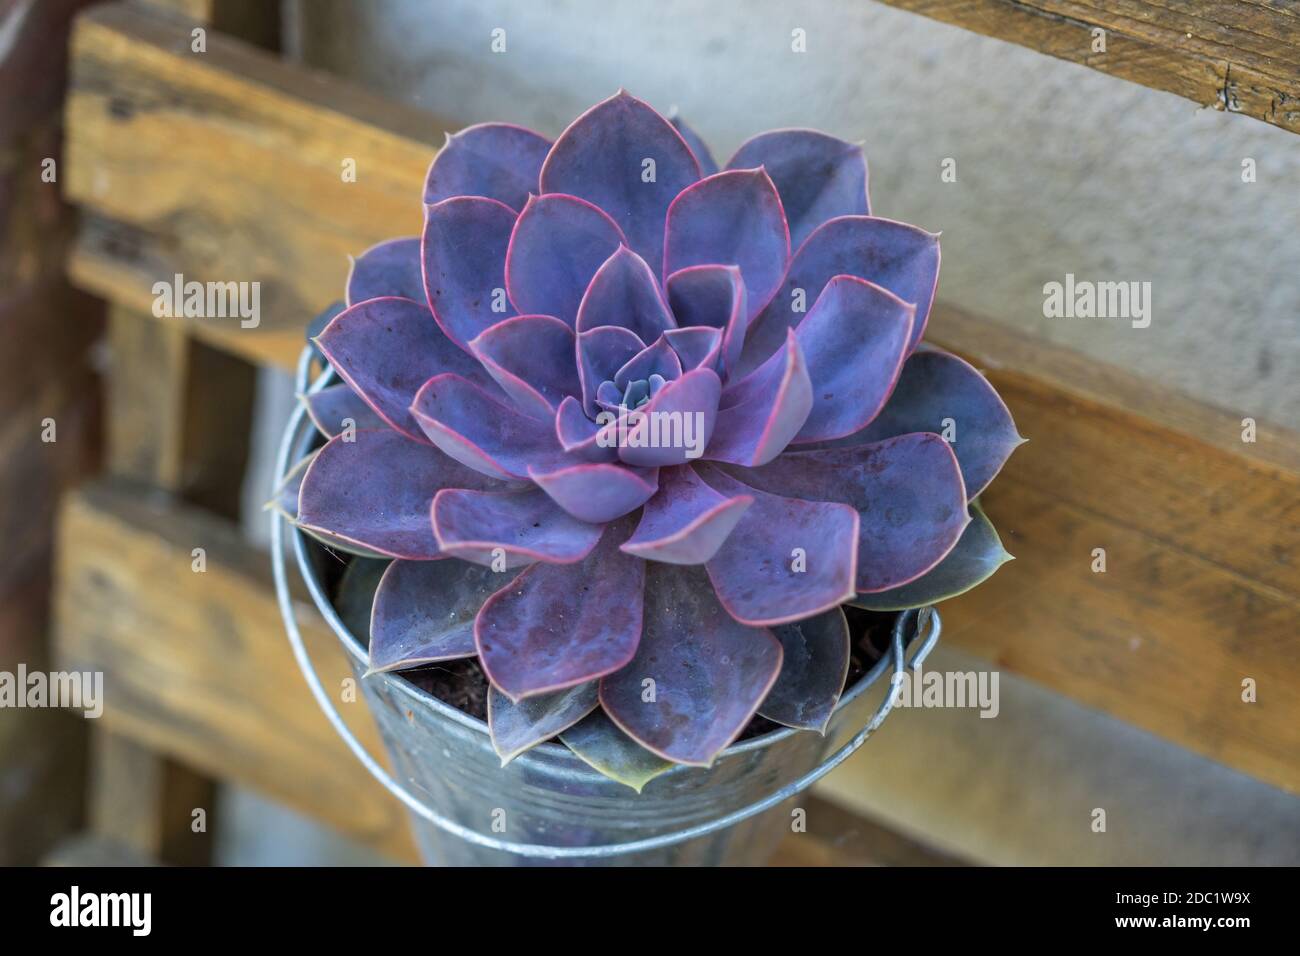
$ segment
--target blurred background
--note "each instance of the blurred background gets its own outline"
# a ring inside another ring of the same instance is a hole
[[[1107,21],[1112,53],[1066,49],[1094,41],[1087,26],[1049,42],[990,0],[982,34],[882,3],[667,0],[655,4],[445,0],[93,3],[0,0],[0,328],[6,342],[0,386],[0,523],[10,547],[0,575],[0,667],[98,666],[108,672],[106,716],[98,722],[51,711],[0,711],[0,862],[111,853],[220,864],[321,864],[406,859],[395,808],[361,812],[346,787],[324,796],[306,761],[275,773],[276,758],[317,747],[323,766],[352,761],[321,727],[295,671],[272,669],[288,654],[263,588],[271,456],[295,397],[287,369],[308,318],[340,293],[346,252],[419,229],[419,204],[395,184],[441,142],[441,130],[492,119],[523,124],[553,138],[581,111],[621,88],[689,121],[723,162],[751,134],[805,125],[866,145],[873,212],[944,233],[939,300],[958,317],[933,330],[1017,386],[1007,400],[1032,442],[1066,450],[1099,476],[1070,485],[1032,456],[989,508],[1015,561],[990,598],[954,601],[932,669],[1000,671],[1000,715],[985,721],[973,710],[903,711],[816,792],[818,852],[792,850],[785,862],[1202,865],[1300,863],[1298,450],[1290,428],[1300,413],[1300,145],[1294,111],[1270,123],[1110,74],[1135,37],[1197,54],[1244,3],[1202,3],[1162,35],[1119,14]],[[149,319],[142,290],[174,269],[203,278],[261,279],[268,326],[242,339]],[[1151,283],[1151,324],[1044,317],[1044,284],[1065,278]],[[365,235],[355,194],[330,192],[295,225],[273,219],[298,200],[281,169],[337,171],[339,156],[359,155],[359,179],[400,213]],[[1274,5],[1284,30],[1256,28],[1242,62],[1300,84],[1300,18],[1291,4]],[[224,562],[216,594],[190,604],[150,574],[189,553],[189,528]],[[196,642],[210,633],[250,668],[246,682],[202,682]],[[282,694],[311,736],[285,744],[246,703]],[[1093,545],[1118,554],[1103,580],[1088,566]],[[209,31],[204,52],[185,48],[195,24]],[[57,443],[39,439],[44,418],[58,421]],[[1242,701],[1242,679],[1258,682],[1258,700]],[[55,182],[39,176],[49,157],[60,159]],[[194,808],[211,824],[195,835]],[[1242,441],[1245,418],[1261,436]]]

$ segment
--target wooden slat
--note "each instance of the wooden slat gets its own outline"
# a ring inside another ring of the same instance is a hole
[[[1139,726],[1288,788],[1300,785],[1300,761],[1287,728],[1300,727],[1300,706],[1284,692],[1273,696],[1267,727],[1257,711],[1220,714],[1221,687],[1207,683],[1194,662],[1221,661],[1296,686],[1297,673],[1270,651],[1292,638],[1300,592],[1300,443],[1293,432],[1260,421],[1256,444],[1242,443],[1240,419],[998,325],[939,306],[929,336],[986,368],[1031,442],[1018,451],[987,500],[1014,554],[1023,542],[1049,542],[1042,551],[1006,568],[984,590],[950,606],[951,638],[1031,675],[1063,693],[1107,707]],[[89,214],[72,264],[79,281],[109,297],[147,309],[152,281],[178,270],[193,278],[238,278],[237,267],[206,273],[203,266],[264,245],[263,286],[293,291],[263,299],[293,306],[270,309],[258,331],[202,323],[195,331],[223,348],[285,366],[296,360],[305,318],[338,296],[347,268],[341,253],[403,230],[432,148],[429,136],[409,137],[409,127],[434,123],[398,106],[327,113],[330,130],[304,134],[300,117],[320,114],[328,102],[350,103],[350,88],[236,45],[213,46],[201,65],[175,45],[185,26],[110,6],[82,18],[74,45],[70,181]],[[382,143],[390,162],[379,175],[340,188],[332,178],[330,136],[340,144]],[[1138,568],[1171,569],[1198,582],[1218,603],[1195,602],[1198,613],[1152,614],[1161,580]],[[1180,649],[1187,666],[1156,670],[1111,640],[1096,642],[1098,628]],[[341,229],[323,228],[294,199],[300,181],[318,181]],[[1097,668],[1159,683],[1158,691],[1123,697],[1107,690]],[[310,149],[281,151],[275,162],[251,166],[240,158],[299,135],[307,136]],[[1034,627],[1008,635],[1012,619],[976,601],[1013,603]],[[1110,611],[1102,624],[1086,611],[1103,581]],[[1100,578],[1089,570],[1093,547],[1107,547],[1111,570]],[[92,191],[95,163],[107,171],[112,191]],[[204,149],[172,150],[177,127]],[[313,282],[302,284],[294,263],[311,262]],[[1015,653],[1016,641],[1037,641],[1037,654]],[[1252,608],[1250,628],[1239,623],[1240,608]],[[274,103],[276,108],[242,109],[244,103]],[[176,228],[175,223],[203,223],[203,229]]]
[[[919,842],[821,797],[807,793],[799,802],[806,813],[806,832],[792,834],[784,840],[769,865],[790,867],[827,866],[907,866],[922,867],[967,865],[967,861]]]
[[[90,825],[95,836],[127,848],[140,858],[171,864],[196,866],[210,864],[216,808],[216,785],[210,779],[197,774],[133,740],[106,727],[98,727],[94,736],[93,774],[90,805]],[[202,811],[202,818],[195,819],[195,811]]]
[[[982,367],[1007,402],[1029,442],[1018,450],[982,500],[1015,557],[990,582],[945,605],[945,640],[1177,743],[1296,793],[1300,789],[1300,666],[1293,649],[1300,617],[1300,435],[1268,423],[1259,423],[1255,443],[1242,443],[1242,419],[1071,353],[1037,344],[1012,331],[949,309],[938,312],[928,336]],[[1241,702],[1242,680],[1248,677],[1272,690],[1251,705]],[[1105,549],[1106,572],[1092,571],[1095,548]]]
[[[110,479],[68,497],[61,517],[55,636],[60,668],[103,670],[107,697],[102,725],[215,777],[238,781],[318,818],[379,851],[408,860],[416,859],[403,810],[378,787],[325,722],[294,664],[272,594],[267,555],[245,544],[236,527],[195,509],[173,506],[137,486]],[[346,676],[341,652],[322,622],[305,612],[307,638],[330,681]],[[362,703],[357,705],[356,731],[378,754],[377,736]],[[207,571],[192,571],[192,549],[205,548]]]
[[[116,305],[110,307],[109,338],[112,371],[106,384],[109,404],[107,469],[114,474],[136,478],[166,489],[178,489],[183,482],[182,439],[187,338],[179,326],[156,323],[140,314]]]
[[[1153,88],[1178,94],[1202,106],[1238,112],[1294,132],[1300,132],[1300,7],[1290,0],[992,0],[880,0],[885,3],[1080,64]],[[1093,29],[1106,30],[1105,52],[1094,52]]]
[[[143,854],[122,841],[89,832],[84,832],[60,841],[41,861],[41,865],[48,867],[67,867],[82,870],[89,867],[146,867],[159,865],[157,861]]]
[[[280,42],[282,4],[273,0],[146,0],[152,5],[170,9],[207,26],[222,34],[233,36],[267,49],[278,49]]]
[[[239,514],[242,479],[247,460],[256,384],[256,368],[240,358],[191,339],[180,323],[158,323],[149,316],[115,305],[110,311],[111,374],[108,379],[108,471],[142,481],[231,518]]]
[[[187,281],[260,281],[261,322],[257,328],[241,328],[238,319],[192,320],[194,334],[251,359],[291,365],[301,344],[305,320],[342,292],[350,255],[394,234],[417,234],[422,224],[418,187],[441,135],[432,117],[361,93],[322,74],[287,65],[271,55],[210,31],[205,54],[190,52],[190,21],[157,11],[109,3],[81,17],[72,41],[74,65],[67,108],[66,193],[116,225],[92,232],[72,263],[72,273],[88,288],[144,312],[152,308],[152,284],[182,273]],[[343,160],[355,161],[357,182],[343,181]]]
[[[1100,517],[1013,478],[1005,478],[987,492],[986,506],[1016,558],[985,585],[944,605],[945,640],[1049,687],[1064,689],[1075,699],[1292,792],[1300,792],[1300,666],[1295,649],[1300,604],[1251,585],[1209,563],[1155,541],[1122,522]],[[1107,549],[1107,573],[1096,574],[1089,570],[1095,546]],[[1255,680],[1259,699],[1251,704],[1242,700],[1244,678]]]
[[[1008,327],[981,320],[951,308],[939,308],[926,337],[962,355],[985,372],[1014,413],[1019,431],[1032,440],[1015,451],[1004,473],[1091,512],[1135,528],[1172,547],[1212,563],[1276,596],[1300,597],[1300,434],[1269,422],[1256,422],[1255,442],[1243,442],[1243,419],[1067,350],[1046,345]]]

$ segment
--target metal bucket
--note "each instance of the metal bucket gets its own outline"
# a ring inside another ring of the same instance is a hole
[[[415,834],[425,861],[437,865],[530,865],[540,863],[615,865],[753,865],[763,863],[790,829],[799,793],[851,755],[883,721],[893,703],[882,676],[918,666],[940,636],[938,613],[900,612],[890,646],[874,667],[843,695],[825,735],[782,728],[724,749],[711,768],[677,766],[649,782],[640,794],[601,775],[561,744],[543,743],[501,767],[484,723],[420,690],[397,673],[361,677],[367,666],[366,645],[346,628],[331,603],[311,555],[321,547],[303,533],[290,529],[298,568],[319,611],[340,639],[368,700],[396,772],[390,776],[347,728],[314,668],[302,641],[288,587],[283,538],[286,519],[273,517],[272,550],[277,596],[296,658],[321,708],[359,760],[411,811]],[[286,429],[277,467],[280,476],[309,449],[315,433],[300,406]],[[299,365],[299,390],[305,392],[312,361],[308,350]],[[925,631],[911,660],[905,660],[905,647]],[[328,371],[312,388],[329,384]]]

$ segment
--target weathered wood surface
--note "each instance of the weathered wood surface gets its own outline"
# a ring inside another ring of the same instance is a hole
[[[949,606],[949,639],[1176,742],[1287,788],[1300,788],[1300,760],[1293,735],[1300,722],[1294,670],[1277,653],[1294,639],[1300,588],[1300,445],[1294,433],[1260,421],[1256,444],[1241,442],[1241,420],[992,323],[940,306],[929,337],[975,360],[1002,391],[1030,443],[1019,450],[988,497],[989,510],[1020,560],[1006,567],[982,590]],[[424,114],[377,101],[355,110],[352,89],[236,44],[212,43],[201,62],[186,51],[184,25],[110,5],[82,18],[74,44],[70,189],[89,214],[73,262],[74,275],[90,289],[139,309],[149,308],[152,282],[178,271],[197,280],[243,278],[254,251],[263,285],[263,323],[258,330],[201,322],[193,331],[222,349],[287,367],[296,359],[305,319],[337,296],[347,271],[345,253],[418,227],[418,191],[437,134]],[[1265,707],[1222,709],[1225,697],[1240,698],[1238,671],[1276,688]],[[336,163],[343,152],[362,156],[357,183],[341,183]],[[1091,572],[1092,548],[1107,548],[1109,569],[1103,576]],[[1177,648],[1177,667],[1152,655],[1159,647]],[[303,210],[302,183],[315,184],[312,209]],[[112,188],[92,189],[98,168]],[[1169,582],[1196,581],[1194,595]],[[174,148],[178,128],[188,145]]]
[[[193,334],[252,360],[291,366],[301,346],[304,323],[342,291],[350,255],[393,235],[417,233],[421,227],[420,183],[441,134],[430,116],[361,93],[324,75],[289,65],[266,53],[210,31],[205,54],[191,52],[189,20],[111,3],[82,16],[73,39],[73,66],[67,112],[67,194],[94,214],[71,265],[73,275],[87,288],[142,312],[152,309],[154,283],[182,274],[186,280],[260,282],[261,324],[242,329],[238,318],[189,320]],[[357,182],[344,182],[343,161],[355,161]]]
[[[415,858],[403,810],[378,787],[326,723],[294,663],[271,590],[267,555],[245,544],[236,527],[197,510],[168,504],[141,487],[109,480],[67,498],[61,520],[55,631],[59,667],[103,670],[107,701],[101,723],[108,729],[215,777],[237,781],[318,818],[380,851],[409,860]],[[337,684],[347,672],[335,639],[311,612],[304,611],[306,637],[328,680]],[[358,733],[378,754],[377,736],[361,702],[352,711]],[[193,571],[194,548],[205,548],[206,572]]]
[[[217,791],[215,782],[106,727],[99,727],[94,735],[89,821],[92,833],[102,840],[125,847],[138,858],[176,865],[205,865],[211,862]]]
[[[73,233],[71,212],[62,202],[55,163],[60,155],[60,113],[70,17],[86,0],[50,0],[37,4],[0,3],[0,237],[0,481],[0,536],[6,552],[0,564],[0,670],[12,672],[20,662],[35,670],[49,665],[47,633],[53,518],[59,493],[89,471],[97,460],[99,412],[98,383],[88,356],[99,333],[101,308],[90,296],[71,290],[64,274],[64,262]],[[0,865],[32,864],[62,835],[80,825],[86,737],[82,719],[50,710],[5,710],[0,717]]]
[[[239,512],[242,481],[248,455],[256,379],[256,368],[241,359],[191,339],[180,325],[156,322],[149,316],[115,306],[110,311],[110,357],[107,467],[110,472],[146,482],[224,516],[235,517]]]
[[[375,782],[335,735],[306,688],[284,635],[270,582],[267,555],[244,544],[234,526],[199,511],[159,499],[140,486],[108,478],[69,497],[62,517],[56,638],[60,667],[103,670],[106,692],[101,757],[95,814],[96,830],[150,859],[175,860],[190,852],[189,813],[206,799],[202,794],[168,792],[158,752],[219,777],[249,786],[323,821],[365,845],[410,863],[417,859],[402,807]],[[805,801],[807,832],[790,834],[774,862],[780,865],[884,864],[947,865],[957,861],[811,796]],[[303,605],[304,634],[329,687],[349,674],[336,640],[307,604]],[[342,705],[351,724],[374,754],[383,752],[363,702]],[[136,806],[120,800],[141,786],[156,797]],[[192,548],[206,547],[207,571],[192,572]]]
[[[983,498],[1015,560],[985,585],[945,605],[946,640],[1156,734],[1293,792],[1300,791],[1300,664],[1295,653],[1300,615],[1300,435],[1267,422],[1257,423],[1256,442],[1244,443],[1242,419],[1064,351],[1042,347],[1008,331],[950,310],[938,317],[932,337],[981,366],[1013,410],[1021,433],[1031,436]],[[1256,703],[1241,700],[1247,677],[1259,688]],[[1105,551],[1105,572],[1092,570],[1098,548]]]
[[[1300,132],[1300,6],[1292,0],[1050,0],[880,0],[885,3],[1098,70],[1152,88],[1178,94],[1202,106],[1241,113],[1293,132]],[[1104,52],[1096,42],[1098,29],[1105,31]]]
[[[243,473],[247,461],[256,372],[246,361],[192,339],[181,324],[160,324],[147,315],[116,305],[110,309],[107,470],[233,519],[239,515]],[[182,763],[101,725],[94,736],[95,761],[89,794],[92,834],[108,845],[129,848],[138,858],[189,865],[209,863],[216,823],[216,782]],[[223,29],[271,47],[278,36],[278,6],[251,0],[157,0],[157,6],[172,6],[205,25],[203,41],[207,30]]]
[[[282,4],[273,0],[145,0],[153,5],[177,12],[222,34],[233,36],[266,49],[278,49],[280,44]]]
[[[79,869],[113,867],[146,867],[159,865],[159,861],[147,856],[120,840],[86,831],[64,839],[45,855],[40,864],[47,867],[66,867]]]
[[[1020,432],[1032,439],[1015,451],[1003,477],[1024,482],[1089,511],[1141,531],[1156,540],[1208,562],[1274,596],[1300,597],[1300,434],[1270,422],[1256,422],[1254,441],[1243,441],[1243,419],[1078,354],[1041,343],[1011,329],[949,308],[937,310],[928,338],[967,357],[989,377],[1014,413]]]

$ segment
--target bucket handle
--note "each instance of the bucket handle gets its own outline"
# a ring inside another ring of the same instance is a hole
[[[509,841],[478,832],[439,813],[408,790],[375,759],[347,725],[324,686],[304,643],[289,586],[285,561],[284,528],[289,518],[273,509],[271,532],[272,565],[277,600],[295,658],[314,698],[338,735],[372,776],[411,811],[447,833],[481,847],[526,857],[551,860],[608,858],[617,855],[656,850],[710,834],[743,821],[776,806],[798,794],[850,758],[880,726],[892,708],[898,679],[906,671],[919,666],[938,640],[941,630],[939,614],[931,608],[900,613],[892,631],[891,646],[884,661],[892,668],[891,688],[867,725],[821,764],[765,797],[705,823],[669,833],[625,842],[583,846],[560,846]],[[305,418],[305,406],[300,402],[287,424],[275,465],[278,482],[288,470],[295,437]],[[905,657],[903,634],[908,623],[915,623],[918,639],[924,621],[930,626],[910,660]],[[300,394],[306,391],[312,360],[310,345],[299,360],[296,385]]]

